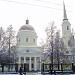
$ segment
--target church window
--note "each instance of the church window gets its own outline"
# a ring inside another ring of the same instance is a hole
[[[69,30],[69,27],[67,25],[67,30]]]
[[[30,41],[28,40],[30,39],[26,38],[26,42]]]
[[[26,60],[29,60],[29,57],[26,57]]]
[[[19,43],[21,41],[19,37],[18,40]]]
[[[34,44],[35,43],[35,39],[33,39]]]

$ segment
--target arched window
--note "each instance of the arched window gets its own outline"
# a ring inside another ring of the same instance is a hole
[[[30,39],[26,38],[26,42],[30,41],[28,40]]]
[[[67,25],[67,30],[69,30],[69,27]]]
[[[33,39],[34,44],[35,43],[35,39]]]

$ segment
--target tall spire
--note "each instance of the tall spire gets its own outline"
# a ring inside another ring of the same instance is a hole
[[[65,20],[68,20],[67,17],[65,6],[64,1],[63,3],[63,7],[64,11],[63,15],[64,13],[63,18],[64,16],[63,21]]]

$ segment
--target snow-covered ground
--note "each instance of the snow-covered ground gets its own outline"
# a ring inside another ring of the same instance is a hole
[[[1,75],[21,75],[19,74],[0,74]]]
[[[37,73],[26,73],[26,75],[41,75],[43,74]],[[21,75],[19,74],[0,74],[1,75]],[[23,75],[25,75],[24,73]]]
[[[40,73],[26,73],[26,75],[43,75]],[[1,75],[21,75],[19,74],[0,74]],[[55,74],[58,75],[75,75],[75,74]],[[47,75],[51,75],[49,74],[44,74]],[[25,75],[24,73],[23,75]],[[54,74],[53,73],[53,75],[54,75]]]
[[[1,75],[21,75],[19,74],[0,74]],[[28,75],[43,75],[41,74],[25,74]],[[70,75],[75,75],[75,74],[69,74]],[[49,74],[44,74],[47,75],[51,75]],[[68,75],[68,74],[64,74],[67,75]],[[24,74],[23,73],[23,75],[24,75]],[[62,74],[61,73],[61,75],[62,75]]]

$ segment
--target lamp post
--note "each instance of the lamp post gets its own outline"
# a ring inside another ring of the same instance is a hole
[[[10,62],[10,34],[9,36],[9,64]]]
[[[59,48],[57,51],[57,55],[58,67],[58,71],[60,69],[60,65],[59,67],[60,63],[59,54]]]
[[[10,72],[10,34],[9,36],[9,52],[8,50],[9,56],[9,69],[8,69]]]
[[[53,70],[53,41],[52,39],[51,46],[52,50],[51,55],[51,62],[52,66],[51,70]]]

